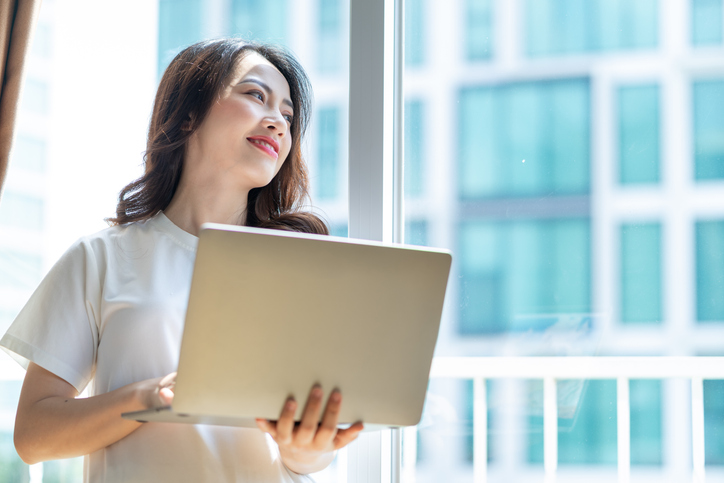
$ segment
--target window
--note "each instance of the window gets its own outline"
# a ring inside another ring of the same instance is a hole
[[[248,40],[259,40],[288,46],[289,19],[288,17],[289,7],[287,0],[231,0],[231,26],[229,32]]]
[[[466,0],[465,23],[465,41],[466,55],[468,60],[473,61],[487,60],[491,58],[493,54],[493,4],[492,0]]]
[[[587,220],[465,221],[460,228],[459,262],[461,273],[460,284],[460,331],[465,334],[515,332],[543,330],[557,320],[557,313],[590,313],[590,228]]]
[[[723,38],[722,30],[723,30],[722,24],[724,20],[723,4],[722,0],[691,0],[692,11],[691,32],[691,41],[694,46],[701,46],[722,44]]]
[[[340,181],[339,175],[340,147],[340,113],[338,107],[327,107],[317,110],[318,138],[318,175],[314,183],[318,197],[324,200],[333,199],[338,196]]]
[[[638,224],[625,224],[621,226],[620,234],[621,258],[621,319],[622,323],[661,323],[662,319],[661,278],[661,227],[659,223],[642,223]]]
[[[405,104],[405,196],[413,198],[419,197],[423,194],[424,186],[424,175],[425,151],[424,142],[425,138],[424,125],[424,112],[422,100],[407,100]]]
[[[160,0],[159,5],[158,72],[159,79],[170,62],[183,47],[187,46],[201,38],[202,0]]]
[[[49,108],[49,91],[48,86],[44,81],[36,79],[30,78],[25,81],[24,91],[21,102],[23,108],[30,112],[41,114],[47,113]]]
[[[618,122],[619,180],[621,184],[658,183],[660,178],[659,130],[659,89],[657,85],[638,85],[636,86],[623,86],[618,89]]]
[[[426,50],[425,39],[426,26],[425,21],[426,0],[406,0],[405,5],[405,61],[407,66],[420,66],[424,63]]]
[[[585,78],[534,83],[517,83],[498,86],[465,88],[460,92],[459,103],[460,107],[459,134],[460,145],[459,192],[464,199],[544,195],[585,194],[589,189],[589,85]]]
[[[724,321],[724,299],[721,295],[724,290],[724,221],[719,220],[701,221],[696,223],[695,241],[696,245],[696,279],[697,321],[704,322]]]
[[[0,272],[3,276],[0,280],[0,288],[10,288],[18,290],[34,290],[40,281],[42,273],[42,257],[32,254],[22,253],[5,249],[0,252]]]
[[[526,25],[525,49],[528,55],[533,57],[590,53],[623,50],[654,49],[658,44],[658,0],[526,0],[524,4]]]
[[[724,80],[707,80],[693,83],[693,112],[695,175],[696,180],[724,179],[724,136],[720,133],[724,132]]]
[[[325,73],[337,73],[343,65],[342,60],[343,56],[342,47],[345,43],[341,42],[342,28],[342,2],[339,0],[318,0],[319,13],[318,22],[318,34],[317,63],[319,71]]]

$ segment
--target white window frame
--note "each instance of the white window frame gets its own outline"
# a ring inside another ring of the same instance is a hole
[[[350,0],[350,76],[349,99],[349,237],[389,242],[401,242],[403,238],[403,162],[404,102],[402,91],[404,21],[403,0]],[[401,436],[399,428],[362,434],[347,450],[347,483],[399,483],[401,468]]]

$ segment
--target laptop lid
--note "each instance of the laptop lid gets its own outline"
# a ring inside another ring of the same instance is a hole
[[[327,395],[334,388],[340,389],[344,399],[339,423],[364,422],[371,425],[402,426],[417,424],[421,416],[433,353],[438,333],[452,256],[445,250],[395,245],[333,237],[205,223],[200,233],[181,350],[173,407],[174,412],[212,418],[277,418],[284,402],[290,394],[303,404],[312,385],[319,382]],[[295,418],[300,419],[303,407],[301,403]]]

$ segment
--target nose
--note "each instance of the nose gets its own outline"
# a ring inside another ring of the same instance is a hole
[[[288,127],[286,120],[280,112],[276,111],[271,113],[264,119],[264,123],[267,128],[278,136],[283,136],[286,132]]]

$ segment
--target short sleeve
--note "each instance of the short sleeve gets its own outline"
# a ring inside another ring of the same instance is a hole
[[[96,318],[101,292],[99,268],[90,243],[82,239],[77,242],[62,256],[45,277],[0,341],[0,346],[5,350],[26,369],[31,361],[60,377],[82,392],[93,376],[98,342],[98,326]]]

